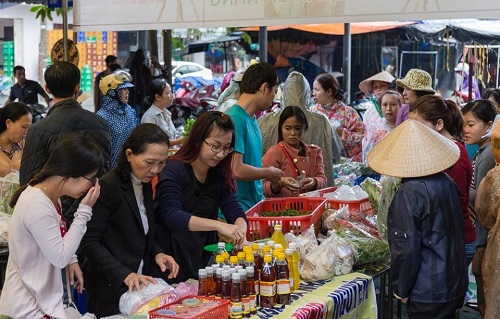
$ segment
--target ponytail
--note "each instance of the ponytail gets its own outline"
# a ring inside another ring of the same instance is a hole
[[[22,192],[29,186],[33,186],[38,184],[44,181],[45,179],[49,177],[50,176],[46,176],[46,175],[43,169],[38,173],[26,184],[17,189],[15,193],[13,195],[9,203],[9,205],[12,209],[16,205],[19,198]]]

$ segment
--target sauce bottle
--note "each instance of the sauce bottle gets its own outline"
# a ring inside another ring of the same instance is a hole
[[[266,308],[273,308],[275,304],[276,290],[276,273],[275,269],[272,265],[272,255],[265,255],[263,268],[260,275],[260,306]]]
[[[287,243],[284,235],[282,231],[282,225],[280,224],[278,224],[274,226],[274,231],[271,237],[271,240],[274,241],[275,244],[281,244],[284,249],[288,248],[287,247]]]
[[[215,289],[214,272],[212,267],[210,266],[206,266],[205,269],[207,273],[207,290],[206,292],[207,296],[213,296],[215,293]]]
[[[247,284],[247,273],[245,269],[243,269],[238,271],[238,272],[240,276],[240,292],[242,304],[242,314],[243,318],[248,318],[250,314],[250,303]]]
[[[233,273],[232,276],[232,280],[230,298],[230,313],[229,318],[233,319],[242,318],[242,303],[240,289],[240,277],[238,273]]]
[[[294,282],[294,275],[293,262],[293,258],[292,256],[293,250],[289,248],[285,249],[285,255],[288,266],[289,271],[290,287],[290,292],[294,292],[295,291]]]
[[[224,270],[223,269],[222,274],[221,294],[222,299],[230,299],[231,293],[231,278],[229,270]]]
[[[287,263],[285,257],[285,253],[279,253],[277,257],[276,265],[277,271],[277,303],[284,305],[289,305],[291,300],[290,295],[290,286],[289,271]]]
[[[256,287],[256,284],[254,280],[254,271],[255,273],[254,267],[250,266],[247,266],[246,270],[247,274],[247,290],[249,297],[249,301],[250,315],[256,314],[257,310],[257,295],[255,287]]]
[[[300,281],[299,262],[299,255],[297,249],[296,243],[290,243],[290,248],[291,248],[293,252],[292,251],[293,273],[294,278],[293,281],[295,290],[299,289]]]
[[[216,271],[215,291],[215,296],[217,299],[221,299],[222,297],[222,275],[223,269],[221,268],[217,268]]]
[[[201,296],[207,296],[208,294],[208,289],[207,274],[207,270],[205,269],[199,269],[198,273],[199,277],[198,286],[198,295]]]

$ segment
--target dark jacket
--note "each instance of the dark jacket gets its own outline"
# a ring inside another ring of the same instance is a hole
[[[402,180],[402,185],[395,195],[390,206],[388,214],[388,237],[391,253],[391,279],[395,294],[403,298],[409,297],[413,302],[428,303],[442,303],[454,301],[464,297],[467,290],[468,283],[465,253],[463,217],[458,188],[448,175],[444,173],[439,173],[433,175]]]
[[[92,139],[103,149],[108,161],[111,153],[111,143],[109,127],[106,121],[99,116],[82,108],[80,104],[74,99],[68,99],[55,104],[50,110],[45,118],[33,124],[29,129],[26,138],[25,147],[22,156],[20,171],[20,184],[23,185],[28,183],[41,169],[47,160],[54,144],[63,138],[66,134],[73,133],[80,133],[85,135]],[[70,199],[65,197],[63,201],[63,210],[66,218],[71,222],[73,218],[73,214],[78,206],[79,200]],[[104,169],[108,171],[109,162]]]
[[[90,297],[94,296],[115,305],[117,311],[120,296],[128,289],[123,280],[131,273],[138,271],[141,260],[144,260],[143,274],[148,275],[152,267],[157,267],[153,258],[162,251],[155,240],[155,233],[156,229],[154,219],[152,189],[151,183],[143,184],[144,203],[148,220],[149,228],[147,235],[145,235],[143,226],[132,183],[130,179],[125,181],[115,168],[100,179],[101,191],[99,198],[93,208],[93,215],[87,226],[87,231],[81,242],[80,249],[86,259],[83,265],[83,270],[85,277],[85,285]]]

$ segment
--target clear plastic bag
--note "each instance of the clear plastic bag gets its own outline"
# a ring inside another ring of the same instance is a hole
[[[141,290],[126,291],[120,298],[119,305],[120,313],[128,315],[143,314],[147,314],[147,311],[161,306],[167,304],[176,300],[176,298],[173,287],[169,285],[161,278],[155,278],[158,284],[153,284],[151,283],[146,286],[141,285]]]
[[[0,247],[7,247],[8,245],[8,237],[10,225],[11,215],[1,212],[0,213]]]
[[[0,211],[7,214],[12,215],[13,209],[9,206],[12,195],[16,192],[19,187],[19,172],[14,170],[4,177],[0,177]]]

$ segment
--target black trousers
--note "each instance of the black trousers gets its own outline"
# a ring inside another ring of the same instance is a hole
[[[412,302],[410,299],[406,304],[407,312],[409,319],[454,319],[458,310],[462,308],[464,301],[464,296],[455,301],[446,303],[424,303]]]

